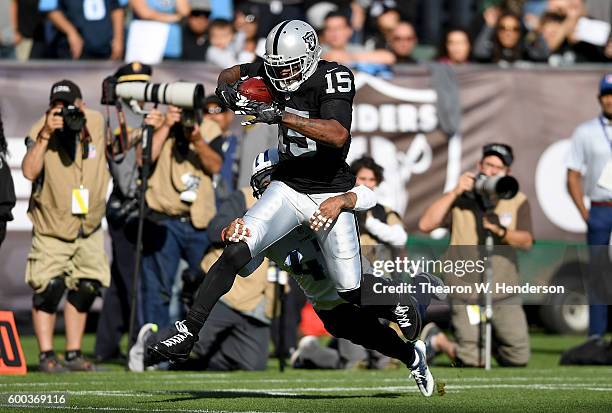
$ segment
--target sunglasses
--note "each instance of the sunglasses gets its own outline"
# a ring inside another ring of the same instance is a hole
[[[391,38],[394,41],[413,41],[417,38],[414,36],[395,36]]]
[[[520,27],[516,26],[499,26],[498,30],[503,31],[507,31],[518,32],[520,31]]]

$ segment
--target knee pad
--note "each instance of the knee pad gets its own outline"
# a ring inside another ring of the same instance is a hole
[[[81,279],[79,282],[76,290],[70,290],[67,297],[67,301],[71,303],[79,312],[88,312],[92,305],[96,297],[100,295],[100,289],[101,285],[99,281],[86,279]]]
[[[37,310],[51,314],[55,314],[57,308],[66,288],[65,282],[63,277],[59,276],[51,279],[48,283],[46,288],[43,292],[33,294],[33,307]]]

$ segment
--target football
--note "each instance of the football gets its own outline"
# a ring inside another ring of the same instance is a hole
[[[245,97],[250,100],[271,104],[273,100],[272,96],[268,88],[265,83],[261,77],[253,77],[248,79],[241,83],[238,88],[238,92]]]

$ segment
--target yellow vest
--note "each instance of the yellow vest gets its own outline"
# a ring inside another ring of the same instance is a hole
[[[51,135],[43,160],[43,169],[41,173],[42,185],[34,185],[29,204],[28,215],[33,224],[35,233],[54,237],[67,241],[72,241],[78,238],[81,227],[83,236],[88,236],[98,228],[105,213],[106,195],[110,178],[105,155],[105,128],[102,113],[88,109],[83,109],[87,120],[86,127],[90,134],[87,159],[83,159],[84,143],[78,142],[74,162],[67,162],[68,156],[61,146],[58,135]],[[72,215],[72,190],[82,186],[89,190],[89,204],[88,213],[84,215]],[[44,125],[45,118],[43,115],[32,127],[28,136],[35,140]]]
[[[154,211],[170,216],[184,216],[189,215],[195,228],[205,229],[216,212],[214,191],[211,177],[204,172],[199,158],[191,143],[186,155],[180,153],[175,144],[177,138],[170,136],[165,141],[155,165],[153,174],[150,178],[146,196],[147,205]],[[199,183],[196,200],[192,203],[183,202],[180,198],[180,194],[187,189],[181,178],[186,174],[199,178]],[[206,121],[201,125],[201,134],[208,143],[222,133],[216,122]]]

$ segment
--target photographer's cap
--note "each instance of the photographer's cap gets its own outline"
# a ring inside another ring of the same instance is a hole
[[[58,101],[58,100],[71,105],[75,103],[76,99],[82,99],[82,95],[79,87],[73,82],[65,79],[55,83],[51,88],[50,97],[50,102]]]
[[[508,145],[500,143],[493,143],[483,146],[483,158],[489,156],[495,156],[501,159],[505,166],[508,167],[512,165],[513,159],[513,152],[512,148]]]
[[[211,95],[206,97],[204,101],[204,114],[213,114],[227,112],[228,108],[216,95]]]
[[[125,65],[121,67],[115,72],[114,76],[117,80],[117,83],[138,81],[145,82],[150,82],[152,74],[152,67],[146,64],[136,61]]]
[[[612,73],[607,73],[609,74],[604,75],[600,82],[600,88],[599,92],[600,96],[603,96],[608,94],[612,94]]]

